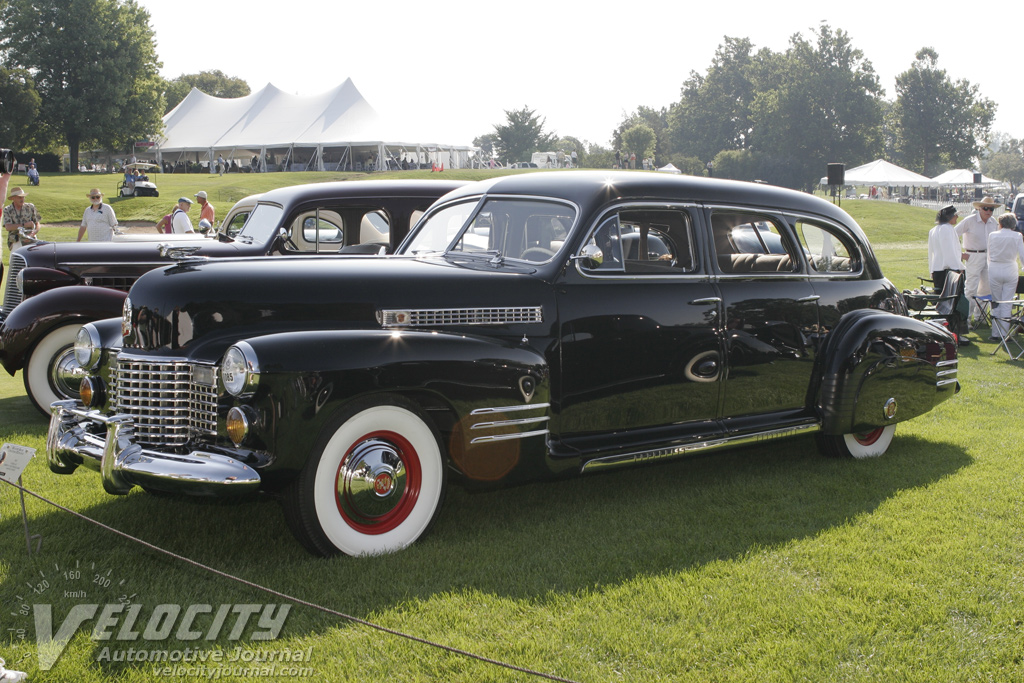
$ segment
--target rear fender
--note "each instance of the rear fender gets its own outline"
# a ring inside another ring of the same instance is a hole
[[[931,323],[872,309],[862,309],[845,314],[830,334],[822,351],[822,375],[816,398],[816,405],[822,416],[822,432],[828,434],[861,433],[920,416],[958,392],[956,340],[948,331]]]
[[[55,328],[66,324],[79,324],[120,316],[127,294],[118,290],[89,286],[67,286],[46,291],[21,302],[4,321],[0,333],[0,362],[8,373],[12,375],[25,367],[28,355],[38,341]]]

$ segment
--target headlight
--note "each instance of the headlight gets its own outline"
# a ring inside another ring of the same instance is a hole
[[[256,355],[251,346],[243,341],[229,348],[221,363],[221,380],[226,391],[234,396],[248,396],[255,392],[259,379],[259,365]]]
[[[77,334],[76,340],[74,346],[74,353],[75,359],[81,368],[88,370],[95,368],[100,359],[102,350],[98,332],[92,324],[87,324],[82,326]]]

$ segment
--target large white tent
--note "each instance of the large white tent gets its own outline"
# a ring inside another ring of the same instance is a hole
[[[968,169],[952,169],[931,179],[939,186],[994,186],[1003,184],[1002,182],[982,175],[980,183],[974,183],[974,172]]]
[[[881,159],[879,159],[845,171],[844,178],[844,185],[878,185],[887,187],[902,186],[930,187],[937,185],[934,180]],[[827,185],[827,177],[822,177],[819,184]]]
[[[216,98],[194,88],[164,119],[165,132],[154,148],[158,163],[172,167],[185,161],[209,163],[221,155],[256,171],[279,170],[359,170],[395,168],[405,161],[415,164],[444,165],[450,169],[469,166],[471,146],[438,143],[410,133],[411,122],[401,123],[376,113],[349,78],[344,83],[322,94],[310,96],[291,95],[270,84],[258,91],[239,98]]]

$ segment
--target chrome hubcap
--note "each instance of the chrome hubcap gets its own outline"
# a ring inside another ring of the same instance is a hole
[[[337,500],[342,511],[354,524],[373,525],[380,522],[402,504],[407,485],[407,470],[398,449],[388,441],[378,438],[370,438],[355,446],[340,467],[337,479]]]

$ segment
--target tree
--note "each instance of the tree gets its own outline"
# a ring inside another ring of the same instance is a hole
[[[32,138],[32,124],[38,115],[41,99],[28,72],[23,69],[9,69],[0,67],[0,147],[26,150]]]
[[[624,151],[636,154],[637,158],[641,159],[653,156],[655,151],[656,135],[654,130],[646,124],[640,123],[624,131],[621,136]]]
[[[485,134],[475,138],[472,143],[474,147],[480,147],[482,156],[486,158],[493,158],[496,154],[496,150],[497,140],[495,135],[491,134]]]
[[[506,120],[505,125],[494,125],[494,133],[497,139],[499,152],[505,159],[511,162],[526,160],[533,152],[540,151],[544,148],[550,148],[554,143],[556,135],[544,133],[544,120],[539,118],[534,111],[525,106],[519,110],[505,110]]]
[[[612,144],[615,149],[630,148],[625,143],[623,137],[626,131],[638,125],[644,125],[654,133],[655,137],[653,145],[645,156],[651,156],[657,159],[663,159],[668,157],[673,149],[669,140],[668,113],[666,109],[657,110],[641,105],[634,113],[626,116],[620,125],[613,133]]]
[[[938,68],[938,54],[933,48],[927,47],[918,51],[912,67],[896,77],[897,96],[892,116],[896,150],[903,165],[925,175],[934,176],[944,167],[974,167],[974,161],[981,153],[982,143],[989,133],[996,106],[991,100],[979,96],[979,88],[964,79],[953,82],[944,70]]]
[[[1015,187],[1024,186],[1024,141],[1011,138],[1005,138],[998,150],[988,155],[981,160],[980,170],[986,175],[992,178],[1009,182]]]
[[[0,36],[0,46],[10,64],[26,69],[33,75],[42,103],[38,120],[51,134],[61,137],[68,146],[72,167],[77,167],[80,147],[84,144],[107,144],[151,137],[160,130],[162,108],[154,34],[149,24],[149,14],[132,0],[9,0],[0,10],[0,20],[6,29]]]
[[[827,163],[838,161],[859,165],[881,151],[882,111],[881,86],[870,62],[865,59],[862,51],[853,47],[849,35],[822,22],[815,34],[813,44],[798,34],[791,37],[789,50],[769,66],[772,87],[762,88],[755,96],[751,106],[752,148],[761,158],[761,168],[773,183],[810,189],[824,173]]]
[[[769,53],[765,51],[755,60],[752,42],[747,38],[736,38],[725,36],[723,44],[719,45],[707,73],[702,75],[692,71],[683,86],[680,101],[671,108],[667,116],[667,140],[672,151],[710,161],[720,150],[745,149],[750,143],[751,130],[750,109],[757,89],[756,82],[759,62],[763,61]]]
[[[246,81],[240,78],[229,76],[218,70],[214,70],[191,74],[184,74],[174,79],[167,81],[164,88],[164,96],[166,101],[165,113],[170,111],[186,97],[193,87],[209,95],[224,98],[234,98],[246,96],[251,93],[250,87]]]

